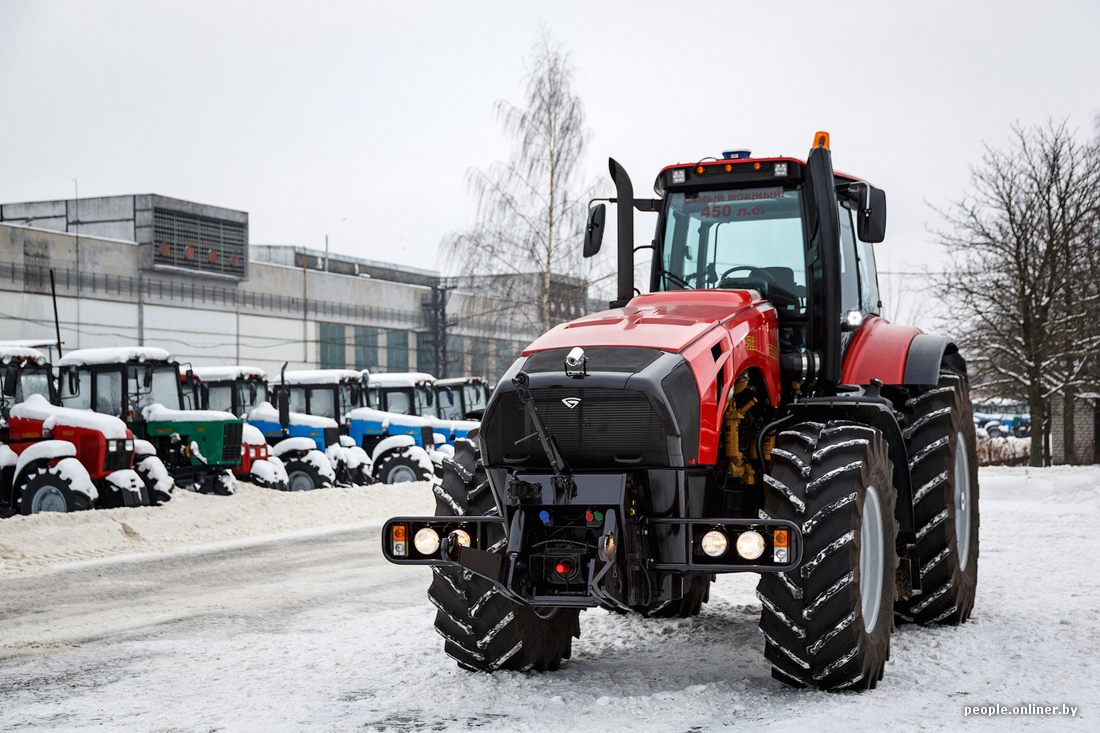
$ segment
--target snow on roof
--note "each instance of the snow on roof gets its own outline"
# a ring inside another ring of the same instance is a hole
[[[154,347],[127,346],[129,347],[108,347],[83,349],[71,352],[67,354],[57,362],[57,366],[76,366],[123,363],[131,361],[172,361],[171,354],[166,350]]]
[[[50,430],[56,426],[64,426],[94,430],[102,433],[107,440],[128,439],[126,424],[119,418],[111,415],[84,410],[56,406],[51,404],[41,394],[32,394],[25,401],[11,407],[11,416],[17,418],[43,421],[43,429]]]
[[[46,359],[45,355],[37,349],[11,342],[0,342],[0,362],[8,363],[14,359],[22,359],[37,360],[41,359],[41,363],[45,363]]]
[[[347,415],[348,419],[354,421],[358,420],[381,423],[384,427],[390,425],[396,425],[408,427],[432,427],[431,421],[421,417],[382,411],[367,407],[352,409]]]
[[[290,412],[290,424],[301,426],[328,428],[335,428],[339,425],[334,419],[321,416],[316,416],[295,412]],[[252,422],[260,422],[279,423],[279,417],[278,410],[269,402],[264,401],[248,412],[247,419]]]
[[[253,378],[266,379],[267,375],[264,371],[256,367],[240,365],[241,366],[222,366],[200,367],[194,368],[192,372],[204,382],[221,381],[232,381],[232,380]]]
[[[168,408],[158,402],[145,407],[142,411],[143,419],[148,422],[157,421],[186,422],[212,422],[235,421],[239,419],[229,412],[205,410],[176,410]]]
[[[435,386],[449,386],[469,384],[484,384],[485,380],[481,377],[455,377],[435,380]]]
[[[360,381],[362,376],[360,371],[344,369],[324,369],[322,370],[310,370],[286,371],[285,376],[287,384],[332,384],[344,381]],[[280,383],[280,377],[272,376],[270,380],[274,385]]]
[[[428,373],[410,372],[408,373],[371,373],[368,379],[368,386],[385,388],[390,387],[410,387],[422,382],[434,382],[435,378]]]

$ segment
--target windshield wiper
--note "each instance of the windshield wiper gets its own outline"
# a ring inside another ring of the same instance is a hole
[[[676,284],[680,285],[683,289],[692,289],[689,283],[681,277],[669,271],[662,269],[661,272],[664,277],[670,279]]]

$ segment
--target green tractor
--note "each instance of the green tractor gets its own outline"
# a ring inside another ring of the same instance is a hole
[[[164,349],[147,347],[85,348],[69,353],[59,361],[59,389],[62,402],[67,407],[88,409],[120,417],[136,436],[135,455],[154,454],[161,458],[176,485],[203,493],[230,495],[237,491],[233,471],[241,462],[243,421],[226,412],[189,409],[196,404],[193,386],[184,390],[179,364]],[[187,385],[195,385],[195,379],[186,379]]]

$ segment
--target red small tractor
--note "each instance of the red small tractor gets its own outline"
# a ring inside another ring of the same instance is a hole
[[[764,652],[776,679],[793,686],[834,691],[872,689],[883,675],[895,622],[959,624],[972,613],[977,575],[979,514],[975,440],[965,362],[952,341],[882,319],[872,245],[885,238],[885,193],[856,177],[834,172],[826,133],[818,133],[807,159],[753,157],[743,151],[662,170],[654,183],[659,199],[636,199],[626,171],[609,161],[617,192],[618,296],[609,309],[556,327],[531,344],[498,383],[474,441],[459,441],[437,492],[437,516],[393,518],[383,527],[383,553],[394,563],[432,565],[431,599],[446,652],[467,670],[555,670],[569,656],[581,609],[595,606],[653,616],[697,615],[717,573],[758,572]],[[659,213],[648,294],[634,291],[633,209]],[[585,256],[599,251],[605,217],[604,203],[591,208]]]
[[[0,515],[31,514],[45,511],[66,512],[85,509],[148,505],[156,500],[165,501],[169,498],[155,493],[141,474],[132,469],[135,444],[134,436],[119,418],[51,405],[56,396],[51,368],[39,352],[15,347],[0,347],[3,378],[3,390],[0,405]]]

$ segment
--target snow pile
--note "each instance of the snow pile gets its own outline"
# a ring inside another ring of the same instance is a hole
[[[338,427],[337,422],[331,418],[320,416],[316,416],[295,412],[290,412],[290,424],[309,427],[332,428]],[[271,403],[266,401],[259,404],[248,413],[247,420],[255,422],[262,422],[279,423],[279,412]]]
[[[144,483],[137,473],[131,469],[123,469],[111,473],[107,475],[106,480],[113,485],[122,490],[126,490],[139,495],[144,487]]]
[[[37,361],[41,359],[40,363],[45,363],[46,359],[45,355],[37,349],[10,342],[0,343],[0,363],[6,364],[14,360],[22,360]]]
[[[432,422],[426,418],[382,411],[367,407],[360,407],[347,412],[347,419],[354,421],[361,421],[375,423],[381,423],[383,431],[391,425],[406,427],[432,427]]]
[[[86,495],[92,503],[98,498],[99,494],[92,481],[86,468],[75,458],[68,457],[59,461],[53,469],[63,480],[67,481],[71,490]]]
[[[242,445],[248,445],[257,446],[266,444],[266,440],[263,434],[259,429],[252,425],[246,423],[243,425],[242,438]]]
[[[57,425],[98,431],[102,433],[106,439],[113,440],[125,439],[128,437],[125,423],[117,417],[86,410],[61,407],[53,405],[41,394],[32,394],[23,402],[12,407],[10,413],[11,417],[30,420],[43,421],[43,430],[50,431]]]
[[[168,408],[159,403],[154,403],[143,408],[142,413],[144,419],[148,422],[158,421],[173,422],[215,422],[234,421],[238,419],[230,413],[222,411],[198,410],[176,410]]]
[[[0,443],[0,468],[4,468],[15,465],[18,461],[18,456],[10,447],[5,444]]]
[[[189,452],[192,457],[198,460],[205,465],[208,465],[208,459],[201,453],[199,445],[196,441],[191,441],[189,448]]]
[[[149,454],[143,459],[135,464],[135,469],[139,470],[142,474],[151,479],[154,483],[153,489],[164,493],[168,493],[172,490],[174,483],[167,470],[162,460],[154,454]]]
[[[335,472],[329,459],[326,455],[318,450],[314,449],[302,456],[301,460],[313,466],[318,474],[330,482],[334,483],[336,479]]]
[[[70,352],[60,359],[55,366],[75,366],[124,363],[130,361],[170,361],[172,358],[169,352],[161,348],[132,346],[130,347],[112,347],[83,349]]]
[[[19,456],[15,465],[14,476],[18,476],[29,463],[44,459],[54,459],[60,457],[76,457],[76,447],[69,441],[47,440],[35,443],[26,448]]]
[[[369,387],[393,388],[410,387],[425,383],[429,384],[435,381],[434,377],[430,374],[426,373],[378,373],[370,374],[368,380]]]
[[[281,485],[285,486],[289,480],[288,476],[281,460],[273,456],[267,459],[261,459],[253,461],[251,465],[251,475],[257,483],[269,486],[277,485]]]
[[[284,439],[272,447],[272,454],[280,458],[288,452],[297,451],[311,451],[316,450],[316,442],[309,438],[303,437],[293,437]]]
[[[140,439],[135,439],[134,444],[134,453],[135,457],[140,456],[156,456],[156,450],[152,443],[146,440]]]
[[[435,504],[430,484],[373,485],[364,487],[334,488],[304,492],[279,492],[240,482],[236,496],[228,497],[176,490],[171,501],[160,507],[133,507],[59,514],[49,513],[0,519],[0,577],[43,572],[67,562],[139,553],[167,553],[221,541],[263,537],[303,530],[379,523],[392,516],[433,514]],[[133,535],[121,528],[123,522],[131,528]]]

